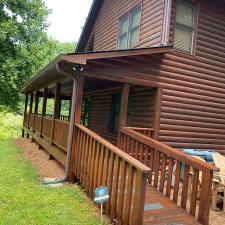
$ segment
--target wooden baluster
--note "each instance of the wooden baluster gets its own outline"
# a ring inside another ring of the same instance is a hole
[[[209,216],[211,199],[212,183],[213,175],[213,171],[205,170],[207,171],[203,171],[202,175],[201,190],[200,198],[199,209],[198,221],[203,224],[206,225],[210,224],[209,223]]]
[[[102,186],[106,186],[107,184],[108,167],[109,163],[109,149],[105,148],[104,151],[105,153],[103,161],[103,169],[102,182]]]
[[[125,193],[126,177],[126,164],[125,160],[121,160],[121,167],[119,183],[119,191],[118,198],[117,217],[120,221],[122,221],[123,215],[124,199]]]
[[[94,171],[94,166],[96,154],[96,142],[97,141],[93,140],[92,153],[91,157],[90,170],[90,177],[89,190],[89,194],[91,197],[94,193],[93,183]]]
[[[81,144],[78,157],[78,179],[79,179],[81,183],[81,181],[80,178],[81,180],[82,166],[82,160],[83,150],[85,145],[85,141],[86,135],[83,131],[81,137]]]
[[[99,170],[98,175],[98,183],[97,181],[98,187],[102,186],[103,169],[104,157],[104,148],[106,148],[102,145],[101,147],[100,154],[99,167],[98,172]]]
[[[81,173],[80,177],[80,181],[82,186],[83,186],[84,170],[85,158],[85,154],[87,146],[88,134],[84,133],[84,142],[83,147],[81,153],[81,160],[80,175]]]
[[[140,152],[140,162],[142,162],[143,164],[144,160],[144,148],[143,143],[141,143],[139,144]]]
[[[188,193],[189,181],[189,175],[190,167],[189,165],[185,165],[184,173],[183,184],[182,190],[181,203],[181,207],[184,209],[186,209],[187,197]]]
[[[135,159],[139,160],[137,159],[139,159],[138,155],[139,147],[138,141],[135,141]]]
[[[158,186],[158,182],[159,170],[160,158],[160,154],[157,150],[155,153],[155,156],[153,164],[154,178],[154,187],[157,188]]]
[[[149,154],[148,150],[148,146],[144,145],[144,163],[147,167],[148,165],[148,158]]]
[[[111,214],[111,206],[112,192],[113,176],[114,163],[114,159],[115,157],[113,152],[111,150],[110,154],[109,163],[108,169],[108,173],[107,186],[109,190],[109,194],[110,198],[108,202],[106,204],[106,214],[109,215]]]
[[[131,140],[131,147],[130,145],[131,149],[131,156],[134,157],[134,152],[135,142],[133,138]]]
[[[195,216],[196,210],[197,196],[198,192],[199,178],[199,170],[195,169],[194,169],[193,173],[192,188],[191,200],[190,209],[190,214],[194,216]]]
[[[133,183],[134,173],[132,165],[129,165],[128,168],[127,176],[128,178],[126,187],[127,191],[125,197],[125,208],[124,223],[125,225],[129,223],[130,217],[131,206],[131,202],[133,187]],[[140,191],[138,190],[140,189],[136,189],[136,185],[135,188],[135,193]],[[137,177],[136,178],[137,180]]]
[[[127,152],[127,135],[124,135],[123,137],[122,150],[125,152]]]
[[[148,181],[152,186],[153,180],[153,175],[154,169],[154,165],[155,151],[154,149],[151,149],[151,156],[149,166],[151,170],[149,176],[149,181]]]
[[[118,189],[119,170],[119,167],[120,159],[118,155],[116,155],[114,166],[113,180],[112,186],[111,201],[111,213],[110,215],[111,221],[115,218],[116,214],[117,199]]]
[[[175,178],[174,187],[173,200],[176,204],[177,203],[179,190],[180,179],[181,171],[181,162],[177,161],[176,164]]]
[[[169,197],[170,197],[171,191],[172,178],[173,172],[173,159],[171,158],[169,158],[168,169],[168,176],[167,181],[166,196]]]
[[[83,184],[84,188],[85,186],[86,191],[88,191],[87,189],[88,175],[87,171],[88,161],[89,154],[90,142],[91,137],[88,135],[88,138],[86,144],[85,152],[84,165],[84,171]]]
[[[93,141],[94,141],[92,137],[91,136],[88,150],[88,154],[87,169],[87,176],[86,189],[89,195],[90,191],[90,189],[91,175],[90,175],[93,168],[91,168],[91,164],[93,155],[94,148],[93,150]]]
[[[146,185],[148,177],[148,175],[144,174],[142,174],[138,169],[136,173],[135,185],[134,204],[135,208],[133,211],[133,216],[131,221],[131,225],[141,225],[143,224],[144,210],[145,201],[146,189]]]
[[[164,191],[165,178],[166,168],[167,161],[167,157],[164,153],[163,155],[162,162],[161,174],[160,185],[159,191],[163,193]]]
[[[98,174],[99,161],[100,155],[100,148],[101,146],[99,142],[97,142],[96,153],[95,158],[94,173],[94,183],[93,187],[94,189],[96,188],[98,183],[97,184]]]

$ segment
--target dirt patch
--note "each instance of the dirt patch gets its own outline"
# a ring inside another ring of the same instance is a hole
[[[19,138],[14,141],[17,146],[22,149],[26,158],[31,161],[32,165],[37,169],[37,171],[41,181],[45,178],[53,178],[60,179],[64,177],[64,167],[61,165],[55,160],[49,160],[49,155],[46,151],[42,149],[40,150],[38,149],[38,145],[35,143],[31,143],[31,139],[27,139]]]

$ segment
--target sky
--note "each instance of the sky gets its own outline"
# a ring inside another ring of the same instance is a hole
[[[92,3],[92,0],[45,0],[46,4],[48,8],[52,9],[52,12],[48,20],[50,24],[48,31],[49,35],[53,37],[55,39],[61,42],[71,42],[78,41],[87,16]]]

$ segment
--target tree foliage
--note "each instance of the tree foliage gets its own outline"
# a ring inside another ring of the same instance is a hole
[[[50,12],[45,5],[43,0],[0,0],[0,106],[7,106],[13,109],[18,108],[19,98],[19,91],[23,84],[52,58],[55,54],[57,46],[57,42],[48,37],[46,31],[48,26],[47,21],[47,17]]]

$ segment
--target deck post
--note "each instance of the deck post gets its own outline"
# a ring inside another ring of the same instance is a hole
[[[209,216],[211,204],[212,185],[213,175],[213,171],[203,171],[202,176],[201,188],[202,188],[200,196],[199,208],[198,221],[204,225],[208,225],[209,223]]]
[[[161,109],[162,97],[163,89],[161,88],[157,88],[155,95],[154,113],[153,128],[153,138],[157,140],[158,140],[159,136],[160,119],[161,117]]]
[[[68,171],[69,176],[68,178],[70,182],[72,182],[76,180],[76,178],[77,174],[75,174],[76,168],[76,145],[77,137],[76,130],[74,130],[74,126],[76,123],[80,123],[81,119],[82,102],[83,98],[84,78],[84,76],[80,76],[78,73],[78,78],[76,79],[74,79],[73,92],[72,102],[71,119],[71,124],[69,136],[68,141],[68,148],[71,149],[71,156],[68,156],[68,161],[70,162],[70,166],[69,164],[68,167],[69,173]],[[74,159],[72,161],[70,159]],[[79,71],[76,72],[79,73]],[[72,162],[73,162],[73,164],[71,163]]]
[[[29,119],[28,126],[30,129],[30,114],[32,114],[33,102],[33,93],[31,93],[30,98],[30,102],[29,115]]]
[[[38,111],[39,97],[39,93],[38,90],[35,94],[35,100],[34,111],[33,126],[33,130],[34,132],[35,124],[35,115],[37,115]]]
[[[119,122],[118,130],[117,145],[119,148],[121,128],[126,126],[127,120],[127,113],[128,107],[129,95],[130,85],[128,84],[124,84],[121,97],[120,109]]]
[[[43,119],[46,114],[47,101],[48,95],[48,87],[46,87],[45,89],[44,87],[43,100],[42,109],[41,122],[40,133],[40,137],[42,135],[43,125]]]
[[[25,99],[24,113],[23,122],[23,126],[25,126],[25,116],[27,113],[28,97],[28,94],[26,94]],[[22,130],[22,135],[23,139],[25,135],[25,132],[23,128]]]
[[[55,124],[55,120],[59,118],[60,110],[60,94],[61,84],[59,83],[56,84],[55,96],[54,111],[52,126],[51,140],[51,144],[53,144],[54,132]]]

